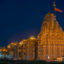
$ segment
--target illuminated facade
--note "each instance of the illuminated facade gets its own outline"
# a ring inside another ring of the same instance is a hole
[[[12,56],[13,60],[14,58],[20,60],[56,60],[57,58],[59,61],[61,57],[61,61],[63,57],[64,59],[64,33],[62,29],[59,25],[56,19],[56,15],[54,14],[49,12],[44,18],[42,25],[41,30],[37,38],[33,37],[31,37],[27,39],[23,40],[18,43],[18,42],[11,43],[7,46],[7,50],[8,54],[9,54]],[[2,49],[0,49],[0,53],[2,51]],[[3,50],[6,51],[4,48]]]
[[[2,59],[7,57],[7,49],[5,47],[1,47],[0,50],[0,60],[2,57]]]
[[[24,40],[19,43],[20,44],[19,47],[18,54],[20,58],[20,59],[25,60],[35,60],[37,57],[37,39],[33,37],[29,37],[31,38]]]
[[[56,19],[56,16],[52,13],[49,12],[45,17],[43,21],[40,34],[38,36],[40,41],[38,43],[38,60],[46,60],[51,59],[49,60],[54,60],[61,57],[64,57],[64,33],[62,29],[59,25]]]
[[[7,46],[9,56],[10,54],[13,59],[18,59],[18,42],[15,42],[11,43]]]

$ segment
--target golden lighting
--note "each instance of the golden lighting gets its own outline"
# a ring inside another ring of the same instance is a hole
[[[10,48],[10,45],[8,45],[8,48]]]
[[[37,39],[33,36],[28,39],[33,39],[31,40],[35,39]]]
[[[7,52],[7,49],[3,49],[4,52]]]
[[[17,45],[17,43],[11,43],[11,45]]]
[[[14,43],[11,43],[11,45],[14,45]]]
[[[18,44],[23,45],[23,41]]]
[[[27,41],[25,38],[23,41]]]
[[[14,45],[17,45],[17,43],[14,43]]]
[[[3,49],[0,49],[0,53],[2,50]]]

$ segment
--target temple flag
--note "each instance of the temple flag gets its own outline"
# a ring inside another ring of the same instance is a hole
[[[54,10],[59,12],[62,13],[63,11],[62,10],[55,7]]]

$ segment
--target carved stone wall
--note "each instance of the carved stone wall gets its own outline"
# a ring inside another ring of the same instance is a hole
[[[52,13],[49,12],[45,17],[42,24],[41,31],[39,36],[40,38],[40,42],[38,44],[38,60],[44,60],[51,59],[51,60],[55,59],[59,57],[63,57],[64,55],[64,33],[62,29],[59,25],[57,21],[56,20],[56,16]]]

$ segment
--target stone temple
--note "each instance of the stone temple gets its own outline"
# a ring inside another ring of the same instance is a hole
[[[11,43],[7,46],[7,50],[5,49],[4,51],[4,48],[0,49],[0,52],[4,53],[5,56],[6,54],[6,53],[11,55],[12,57],[12,59],[23,60],[55,60],[60,59],[61,60],[62,59],[63,61],[64,57],[64,33],[62,29],[58,23],[56,19],[56,15],[54,13],[48,12],[48,14],[46,14],[46,16],[44,18],[41,29],[40,33],[39,33],[37,38],[33,37],[31,37],[27,39],[25,39],[19,42],[20,43],[16,42]]]
[[[39,40],[38,45],[38,59],[43,60],[48,60],[46,59],[54,60],[61,57],[64,57],[64,33],[62,29],[58,23],[56,19],[56,15],[53,13],[49,12],[44,18],[42,25],[41,30],[38,36]]]

